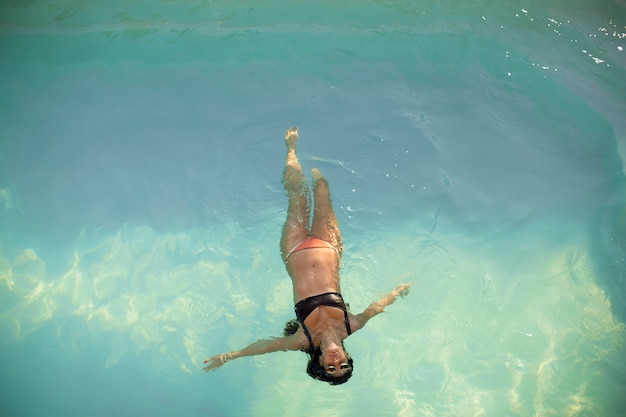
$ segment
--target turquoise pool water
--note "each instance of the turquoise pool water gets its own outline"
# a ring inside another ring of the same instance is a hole
[[[626,407],[625,320],[626,199],[623,160],[626,150],[626,7],[622,1],[517,2],[405,1],[286,2],[274,1],[14,1],[0,3],[0,341],[1,416],[621,416]],[[306,355],[291,352],[240,359],[208,375],[200,371],[203,358],[278,334],[293,314],[291,286],[277,250],[286,204],[280,181],[284,156],[283,131],[294,124],[300,127],[299,155],[305,170],[317,167],[328,177],[345,244],[341,288],[354,313],[402,281],[414,281],[412,292],[345,342],[356,364],[351,382],[334,388],[305,375]]]

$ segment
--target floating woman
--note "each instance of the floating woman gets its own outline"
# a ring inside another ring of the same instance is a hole
[[[343,340],[361,328],[373,317],[380,313],[398,297],[408,294],[411,284],[400,284],[392,291],[367,307],[362,313],[355,315],[348,312],[341,294],[339,271],[343,246],[337,220],[331,204],[328,183],[317,168],[312,170],[313,184],[313,215],[310,223],[311,207],[310,191],[296,154],[297,128],[293,127],[286,132],[287,153],[283,177],[283,182],[289,201],[287,217],[284,225],[280,244],[282,257],[292,281],[296,319],[287,323],[283,337],[257,341],[242,349],[215,355],[205,360],[204,371],[213,371],[230,361],[237,358],[281,351],[302,351],[310,355],[306,371],[312,378],[336,385],[344,383],[352,376],[354,366],[352,358],[345,350]]]

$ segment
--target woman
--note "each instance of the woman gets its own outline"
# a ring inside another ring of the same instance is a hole
[[[289,199],[287,218],[284,225],[280,244],[282,257],[292,281],[297,322],[291,321],[285,330],[285,337],[258,341],[240,350],[215,355],[205,360],[205,371],[214,370],[233,359],[279,351],[298,350],[306,352],[310,357],[306,372],[314,378],[335,385],[346,382],[352,375],[353,361],[344,349],[343,340],[366,324],[368,320],[380,313],[398,297],[408,293],[411,284],[401,284],[390,293],[371,304],[360,314],[354,315],[348,312],[341,295],[339,276],[340,261],[343,246],[336,218],[331,203],[328,183],[317,169],[313,169],[313,220],[309,226],[311,206],[310,192],[295,151],[298,134],[297,128],[293,127],[286,132],[287,153],[283,179],[283,184]]]

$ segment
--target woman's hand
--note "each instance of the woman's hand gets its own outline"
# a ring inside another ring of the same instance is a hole
[[[371,304],[370,307],[376,315],[377,314],[383,312],[384,307],[391,305],[395,301],[398,296],[402,297],[406,296],[409,292],[412,283],[407,283],[405,284],[399,284],[396,288],[386,295],[382,297],[376,302]]]
[[[231,353],[224,353],[215,355],[203,361],[207,365],[202,368],[206,372],[210,371],[214,371],[220,367],[233,358]]]
[[[398,296],[403,297],[407,295],[409,293],[412,283],[407,283],[405,284],[401,284],[396,287],[392,292],[392,294],[396,297]]]
[[[378,300],[372,303],[361,313],[355,316],[353,321],[351,324],[354,332],[355,331],[361,328],[373,317],[385,311],[384,308],[390,305],[395,301],[398,296],[403,297],[408,294],[412,283],[406,283],[404,284],[400,284],[389,293],[383,296]]]

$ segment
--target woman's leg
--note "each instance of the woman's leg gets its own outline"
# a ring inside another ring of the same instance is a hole
[[[313,187],[314,199],[314,206],[313,219],[311,231],[313,236],[327,241],[336,247],[340,256],[343,250],[343,245],[337,220],[331,203],[330,196],[329,186],[327,181],[318,169],[314,168],[312,172],[314,183]]]
[[[280,244],[283,261],[288,252],[292,249],[306,237],[310,234],[309,222],[310,214],[310,194],[306,180],[297,157],[295,148],[298,137],[297,127],[294,127],[286,131],[285,141],[287,146],[287,152],[283,177],[283,184],[289,200],[287,217],[283,227],[282,235]]]

